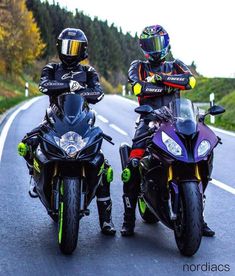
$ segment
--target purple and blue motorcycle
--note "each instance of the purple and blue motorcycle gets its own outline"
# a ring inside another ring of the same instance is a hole
[[[136,141],[146,140],[146,149],[144,157],[140,160],[141,186],[141,192],[138,201],[139,211],[143,220],[149,223],[153,223],[160,221],[174,231],[175,239],[179,250],[182,255],[191,256],[195,254],[199,248],[202,236],[203,212],[203,194],[210,179],[212,169],[213,157],[213,151],[220,140],[209,127],[205,125],[204,120],[207,114],[214,115],[221,114],[226,110],[219,106],[213,106],[203,115],[199,115],[198,108],[197,110],[189,99],[180,98],[173,101],[168,107],[164,107],[159,110],[154,110],[146,104],[135,109],[136,112],[150,120],[149,127],[149,131],[133,139]],[[121,146],[120,152],[126,152],[127,154],[121,154],[123,166],[126,161],[130,148],[125,144]]]

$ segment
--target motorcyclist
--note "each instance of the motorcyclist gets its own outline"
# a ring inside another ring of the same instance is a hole
[[[136,60],[132,62],[128,72],[128,79],[132,86],[133,93],[138,97],[139,104],[142,105],[146,104],[149,105],[155,109],[158,109],[169,104],[172,100],[180,96],[180,90],[188,90],[194,88],[196,81],[194,77],[187,66],[181,60],[166,61],[166,57],[170,49],[170,42],[169,35],[161,25],[147,26],[142,32],[139,39],[140,46],[147,60],[147,61]],[[145,150],[145,141],[141,142],[134,142],[130,154],[127,166],[122,173],[123,186],[124,220],[121,232],[122,236],[130,236],[134,234],[135,220],[135,212],[140,186],[139,161],[144,154]],[[145,133],[148,129],[149,120],[146,119],[145,116],[141,116],[135,133],[135,137]],[[203,236],[212,236],[216,233],[210,229],[204,221],[203,226]]]
[[[86,65],[82,65],[80,62],[88,57],[87,49],[88,45],[88,41],[83,31],[79,29],[67,28],[62,31],[58,37],[57,42],[57,50],[61,63],[48,63],[42,70],[39,86],[39,90],[50,97],[50,105],[52,105],[56,97],[61,94],[69,92],[78,93],[86,98],[87,102],[94,104],[100,101],[104,96],[103,91],[99,82],[98,74],[93,67]],[[97,204],[101,230],[105,235],[114,235],[116,231],[113,224],[111,215],[112,207],[112,203],[110,195],[110,184],[104,176],[103,180],[96,193],[97,199]],[[45,119],[42,124],[27,134],[23,141],[33,133],[36,133],[43,125],[47,123]],[[29,193],[33,197],[37,197],[37,195],[34,182],[32,182]],[[27,164],[31,174],[33,165],[32,160],[26,155]],[[107,160],[105,166],[109,167]]]

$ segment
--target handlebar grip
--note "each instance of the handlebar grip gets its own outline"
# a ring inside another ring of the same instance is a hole
[[[113,145],[115,144],[112,142],[112,137],[104,133],[102,135],[104,139]]]
[[[104,133],[102,134],[104,138],[106,138],[111,141],[112,141],[112,137]]]
[[[146,132],[132,139],[133,142],[135,142],[146,137],[150,135],[149,131],[147,132]]]
[[[154,133],[156,129],[155,127],[154,127],[150,129],[146,132],[132,139],[133,142],[135,142],[139,140],[143,139]]]

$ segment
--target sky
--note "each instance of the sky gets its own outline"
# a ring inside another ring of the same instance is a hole
[[[235,77],[235,0],[179,0],[153,0],[149,1],[131,0],[121,0],[117,1],[105,0],[56,0],[61,6],[66,7],[71,11],[77,9],[92,17],[96,16],[102,20],[108,20],[109,25],[113,23],[118,27],[121,27],[124,32],[129,32],[134,35],[135,33],[140,34],[144,27],[150,25],[160,24],[169,32],[171,47],[174,57],[180,59],[186,64],[190,64],[194,61],[200,74],[209,77]]]

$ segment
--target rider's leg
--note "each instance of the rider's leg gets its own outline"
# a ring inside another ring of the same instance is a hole
[[[123,190],[124,215],[124,220],[121,232],[122,236],[130,236],[134,234],[135,220],[135,211],[138,197],[140,189],[140,180],[139,165],[139,161],[143,155],[145,150],[145,141],[140,143],[133,143],[132,149],[130,154],[128,163],[126,167],[122,172]],[[147,131],[148,127],[145,121],[141,120],[138,126],[136,131],[135,136],[136,137]]]
[[[29,174],[31,177],[29,188],[29,195],[34,198],[38,197],[38,195],[36,189],[34,180],[32,179],[33,171],[33,153],[37,147],[39,142],[37,137],[36,135],[40,130],[43,124],[45,124],[45,122],[44,120],[41,124],[25,135],[21,143],[18,144],[18,153],[26,160],[26,164],[28,168],[29,172]],[[34,133],[35,135],[35,137],[33,137]],[[31,137],[32,136],[32,138],[28,138]]]
[[[112,221],[112,201],[110,195],[110,184],[112,180],[113,177],[112,170],[111,166],[108,164],[107,160],[105,160],[104,165],[104,172],[103,174],[101,183],[97,190],[96,194],[97,198],[97,205],[99,216],[99,220],[102,233],[106,235],[115,235],[116,231],[114,225]]]

